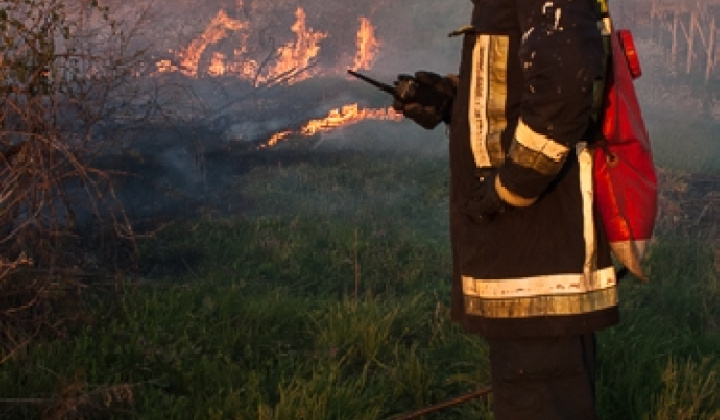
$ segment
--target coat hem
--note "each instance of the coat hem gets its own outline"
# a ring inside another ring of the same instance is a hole
[[[565,336],[592,333],[617,324],[619,320],[619,312],[617,306],[589,313],[558,316],[547,316],[523,318],[491,318],[462,315],[454,317],[453,321],[461,325],[467,333],[477,334],[487,338],[512,338]]]

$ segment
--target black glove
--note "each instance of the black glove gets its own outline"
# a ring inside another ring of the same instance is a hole
[[[450,77],[444,77],[434,73],[422,71],[417,71],[414,76],[400,74],[394,84],[396,92],[393,108],[397,111],[402,112],[404,116],[411,119],[424,128],[433,129],[441,122],[449,123],[453,100],[456,90],[455,82]]]
[[[490,221],[499,214],[505,212],[510,206],[502,200],[499,196],[495,186],[496,178],[496,174],[494,170],[479,170],[476,174],[476,185],[471,197],[466,203],[465,210],[469,217],[478,223]]]

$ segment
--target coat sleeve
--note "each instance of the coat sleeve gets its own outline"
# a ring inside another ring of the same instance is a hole
[[[516,0],[522,38],[518,60],[522,70],[522,96],[519,121],[505,164],[500,168],[496,186],[501,197],[510,204],[522,206],[531,204],[548,186],[560,171],[570,151],[582,140],[590,122],[593,102],[593,89],[596,80],[602,78],[604,53],[595,0]]]

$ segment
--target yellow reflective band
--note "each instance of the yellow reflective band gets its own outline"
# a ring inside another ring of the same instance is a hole
[[[530,205],[534,203],[537,198],[527,198],[516,194],[505,187],[502,183],[499,175],[495,179],[495,188],[497,192],[499,197],[505,202],[513,206],[518,207],[525,207]]]
[[[615,307],[618,303],[617,290],[615,286],[605,289],[582,294],[570,295],[555,295],[519,298],[497,299],[487,299],[471,296],[465,296],[465,313],[469,315],[480,316],[491,318],[522,318],[542,316],[556,316],[585,314]]]
[[[545,275],[495,280],[473,278],[472,276],[462,276],[463,288],[463,293],[468,296],[491,299],[521,298],[538,296],[582,294],[615,287],[617,283],[613,266],[586,274],[580,273]]]
[[[566,146],[554,141],[543,135],[534,131],[520,120],[515,133],[515,138],[510,148],[510,159],[516,164],[525,168],[532,169],[544,175],[554,175],[559,172],[570,149]]]
[[[585,254],[584,271],[589,274],[596,269],[596,252],[597,246],[596,235],[596,224],[594,216],[594,187],[593,176],[594,154],[593,150],[588,148],[585,142],[581,142],[576,146],[579,169],[579,177],[580,195],[582,204],[583,218],[583,233],[585,248]]]
[[[552,160],[558,162],[563,161],[570,149],[566,146],[556,142],[546,136],[534,131],[521,120],[519,120],[515,133],[515,141],[529,150],[540,153]]]
[[[477,34],[473,51],[473,65],[470,83],[470,101],[468,109],[469,115],[470,140],[476,167],[483,168],[493,166],[500,166],[504,162],[505,154],[501,144],[501,134],[507,126],[506,112],[507,96],[507,75],[509,44],[509,36]]]

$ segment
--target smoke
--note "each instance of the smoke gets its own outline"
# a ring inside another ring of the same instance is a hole
[[[448,33],[468,23],[471,9],[471,2],[449,2],[443,6],[438,6],[437,2],[422,0],[413,2],[402,1],[394,3],[376,14],[373,21],[377,26],[379,37],[385,41],[373,69],[380,74],[393,76],[399,73],[411,73],[420,69],[432,71],[442,74],[457,73],[458,69],[461,45],[461,38],[448,38]]]
[[[295,129],[310,118],[320,118],[331,109],[353,102],[372,107],[387,107],[392,102],[388,95],[379,95],[372,86],[359,83],[345,74],[357,52],[358,28],[363,20],[371,24],[377,44],[369,67],[361,70],[391,84],[398,73],[412,73],[421,69],[445,74],[457,71],[460,48],[459,39],[450,39],[445,34],[466,23],[471,2],[439,5],[428,0],[374,0],[366,2],[327,2],[316,0],[263,2],[254,0],[227,0],[202,3],[183,1],[156,0],[143,15],[145,24],[139,34],[147,48],[148,72],[155,73],[158,102],[171,109],[168,114],[181,115],[185,123],[191,119],[217,133],[216,137],[225,142],[263,141],[277,131]],[[312,48],[299,43],[317,41],[317,50],[308,67],[298,74],[302,77],[311,77],[293,86],[269,83],[272,77],[251,78],[252,71],[267,71],[278,58],[275,54],[282,46]],[[110,4],[122,18],[139,16],[132,5],[114,0]],[[230,74],[220,78],[209,73],[212,60],[223,59]],[[297,32],[299,10],[303,16],[302,29],[308,32],[308,38],[301,39]],[[253,92],[247,92],[247,83],[261,85]],[[189,73],[184,70],[183,64],[197,66]],[[175,74],[156,74],[169,68]],[[183,81],[177,77],[182,73],[189,76]]]
[[[444,157],[447,152],[448,144],[446,130],[443,124],[432,130],[421,129],[411,121],[405,120],[400,122],[368,121],[336,130],[321,133],[313,143],[313,148],[320,151],[332,151],[349,150],[373,153],[400,153],[408,155],[416,155]]]
[[[206,197],[227,186],[229,180],[244,173],[248,154],[270,153],[255,149],[277,132],[298,129],[307,121],[327,116],[329,110],[352,102],[364,107],[381,108],[391,105],[391,98],[370,85],[348,77],[344,72],[353,62],[361,19],[367,19],[372,25],[378,46],[370,66],[359,71],[391,84],[397,74],[426,70],[444,74],[457,72],[462,38],[446,36],[449,32],[467,24],[472,5],[470,1],[439,2],[428,0],[380,0],[328,2],[324,0],[217,0],[209,2],[182,0],[155,0],[149,9],[138,12],[140,2],[112,0],[107,5],[126,20],[140,19],[135,44],[143,45],[147,55],[145,79],[164,118],[128,131],[128,149],[154,157],[141,170],[147,170],[145,177],[177,192],[177,196]],[[366,121],[307,137],[295,134],[287,141],[314,152],[335,151],[376,151],[444,155],[447,148],[444,127],[426,132],[408,121]],[[298,9],[303,9],[304,27],[310,33],[323,35],[316,46],[320,47],[301,76],[311,76],[293,83],[258,83],[258,79],[242,79],[238,73],[211,76],[206,70],[216,61],[243,63],[254,61],[260,70],[270,68],[279,48],[286,46],[296,47],[301,42],[294,30]],[[657,110],[666,99],[658,96],[669,90],[657,88],[657,81],[666,82],[665,49],[654,46],[650,38],[648,12],[634,2],[613,8],[622,27],[633,29],[640,38],[637,42],[641,59],[649,64],[637,85],[643,105]],[[199,70],[195,77],[179,71],[182,55],[204,40],[205,44],[195,51]],[[206,39],[208,26],[221,13],[243,31],[221,26],[211,40]],[[175,72],[159,74],[156,64],[163,60],[176,68]],[[652,112],[648,124],[652,134],[656,116],[662,114]]]

